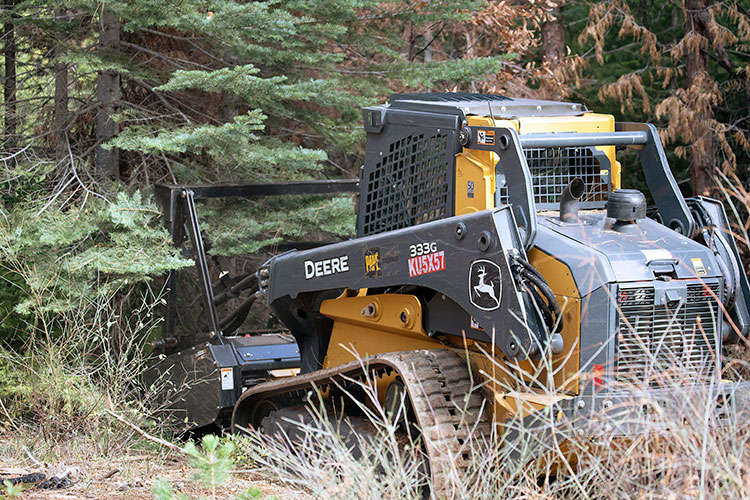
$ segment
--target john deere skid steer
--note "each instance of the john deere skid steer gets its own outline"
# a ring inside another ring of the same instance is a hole
[[[234,429],[269,428],[298,411],[303,413],[312,387],[330,397],[368,371],[385,405],[406,396],[413,425],[420,430],[436,496],[449,486],[442,470],[465,467],[468,434],[507,439],[502,424],[522,413],[526,417],[551,406],[570,421],[585,421],[618,406],[619,414],[611,419],[612,435],[634,434],[631,415],[616,404],[628,397],[625,383],[652,391],[669,406],[670,394],[660,387],[662,379],[676,367],[699,383],[720,379],[722,345],[745,338],[750,328],[750,289],[725,211],[719,202],[703,197],[685,199],[680,193],[653,124],[616,122],[612,116],[592,113],[583,104],[507,98],[500,96],[454,93],[448,94],[395,94],[387,104],[362,110],[368,146],[360,175],[356,239],[303,250],[291,250],[271,258],[257,270],[257,294],[293,337],[300,374],[259,383],[233,383],[232,409]],[[654,209],[649,211],[645,194],[622,186],[618,150],[636,150]],[[718,383],[716,418],[748,405],[750,387],[745,383]],[[509,392],[503,378],[533,377],[526,389]],[[206,343],[210,350],[222,335],[217,322],[214,340]],[[537,369],[545,359],[549,369]]]

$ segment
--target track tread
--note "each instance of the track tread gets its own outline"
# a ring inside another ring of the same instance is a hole
[[[423,439],[431,470],[433,497],[451,499],[460,497],[460,482],[455,480],[464,476],[468,471],[470,463],[468,440],[474,438],[488,439],[492,428],[490,410],[481,392],[474,389],[470,369],[465,358],[448,349],[437,349],[379,354],[366,359],[364,363],[370,374],[396,371],[402,379],[408,392]],[[292,393],[306,393],[313,383],[318,386],[340,380],[344,377],[357,378],[362,376],[362,364],[356,362],[287,379],[261,384],[247,391],[241,399],[257,403],[270,399],[282,399]],[[242,414],[238,419],[239,402],[233,416],[233,423],[247,424]]]
[[[472,388],[470,372],[465,360],[449,350],[417,351],[401,354],[400,360],[413,368],[410,372],[400,372],[410,393],[412,404],[423,435],[432,472],[433,495],[454,498],[459,492],[452,490],[456,486],[450,476],[463,476],[466,472],[471,461],[463,456],[468,451],[467,440],[470,435],[488,437],[491,427],[488,417],[488,409],[483,408],[484,399],[477,391],[464,401]]]

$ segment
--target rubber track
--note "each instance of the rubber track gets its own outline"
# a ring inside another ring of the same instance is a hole
[[[249,426],[253,408],[264,402],[272,401],[276,407],[299,405],[313,386],[321,390],[332,384],[347,384],[347,379],[364,379],[362,367],[366,366],[370,378],[394,371],[401,377],[408,392],[422,436],[430,466],[433,498],[460,498],[460,485],[468,471],[472,459],[469,438],[489,440],[491,429],[491,412],[485,399],[479,390],[474,389],[478,382],[472,380],[467,361],[454,352],[446,349],[437,349],[380,354],[359,362],[355,362],[290,378],[264,383],[247,390],[238,401],[233,416],[233,429],[237,430]]]

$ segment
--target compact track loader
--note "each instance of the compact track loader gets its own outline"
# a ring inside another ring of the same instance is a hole
[[[406,397],[411,422],[421,433],[436,497],[447,489],[446,468],[464,467],[469,434],[512,440],[501,424],[519,416],[530,421],[548,407],[571,421],[591,419],[618,407],[618,416],[611,419],[612,436],[637,434],[632,412],[616,404],[629,398],[625,383],[652,391],[669,407],[670,395],[660,383],[675,368],[691,375],[696,384],[720,379],[722,345],[747,337],[750,326],[750,288],[722,203],[703,197],[684,199],[670,170],[656,129],[651,124],[615,122],[613,116],[593,113],[581,104],[462,93],[395,94],[387,104],[362,110],[368,145],[358,184],[359,202],[356,239],[276,255],[258,268],[253,297],[260,297],[293,338],[283,343],[295,350],[285,366],[299,365],[299,374],[291,377],[245,376],[247,355],[223,363],[210,379],[232,394],[215,407],[231,416],[234,429],[280,427],[304,412],[312,388],[334,401],[365,376],[377,381],[378,394],[386,406]],[[636,150],[654,207],[648,214],[645,194],[622,187],[618,150]],[[717,418],[747,406],[750,385],[717,382]],[[241,347],[216,347],[222,337],[220,320],[215,319],[205,349],[237,353]],[[190,188],[162,186],[163,199],[173,203]],[[510,379],[519,376],[530,381],[524,390],[509,391]],[[212,286],[208,270],[202,280],[211,302]],[[217,373],[237,378],[227,385]],[[200,239],[198,227],[192,229],[193,239]],[[270,357],[264,368],[275,367]]]

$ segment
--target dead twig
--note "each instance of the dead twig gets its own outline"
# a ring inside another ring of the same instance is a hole
[[[26,447],[23,447],[23,450],[29,459],[36,465],[40,467],[45,467],[45,465],[38,461],[31,453]]]
[[[115,468],[111,470],[102,476],[101,476],[100,480],[103,480],[108,479],[121,472],[123,470],[119,467],[115,467]]]
[[[0,408],[3,412],[8,421],[15,429],[15,430],[20,432],[20,429],[15,422],[13,418],[9,413],[2,401],[2,399],[0,399]],[[5,217],[5,213],[1,214]],[[7,223],[7,219],[6,217],[6,221]]]

